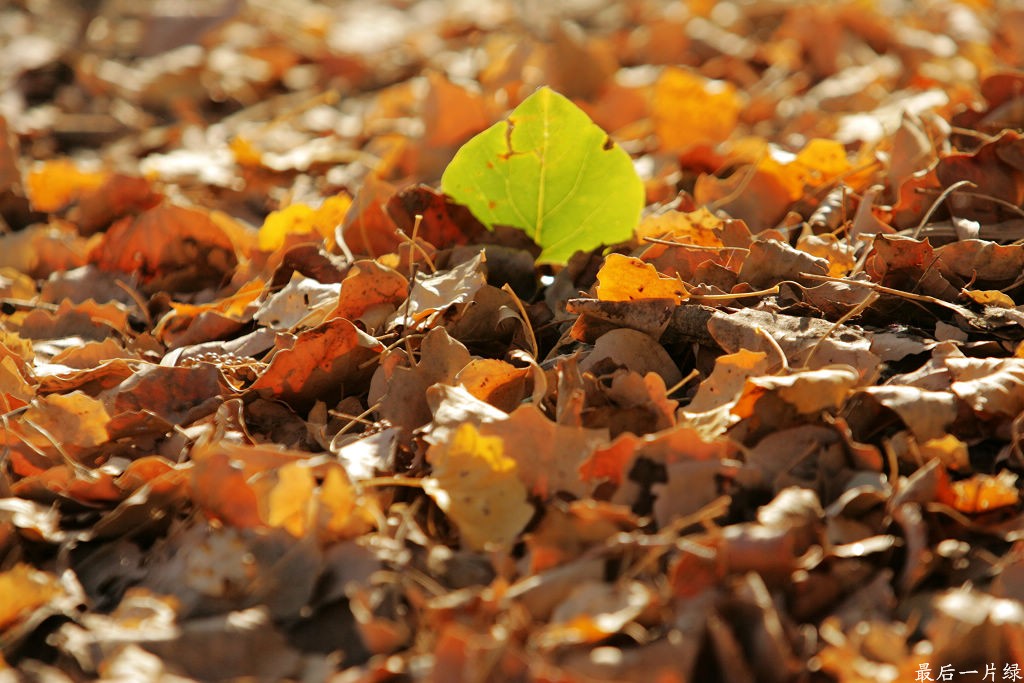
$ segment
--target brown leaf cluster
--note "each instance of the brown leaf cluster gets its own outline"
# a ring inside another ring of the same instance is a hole
[[[0,6],[0,672],[34,680],[627,681],[907,681],[993,670],[1000,681],[1024,664],[1024,511],[1018,482],[1024,468],[1024,14],[1011,2],[566,2],[142,2],[39,2]],[[433,187],[458,147],[543,84],[567,94],[634,157],[649,203],[632,241],[576,256],[564,267],[535,267],[539,248],[514,228],[491,230]]]

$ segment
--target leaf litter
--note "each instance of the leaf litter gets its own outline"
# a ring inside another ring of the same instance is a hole
[[[179,680],[812,681],[1011,680],[1024,664],[1024,510],[1019,487],[1024,470],[1024,229],[1024,12],[1012,3],[674,3],[334,2],[229,0],[177,10],[159,3],[11,3],[0,11],[0,672],[35,680]]]

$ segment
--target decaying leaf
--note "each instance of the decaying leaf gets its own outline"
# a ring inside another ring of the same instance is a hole
[[[1014,679],[1024,675],[1024,502],[1024,38],[1024,13],[1016,2],[511,2],[94,1],[80,3],[6,2],[0,11],[0,670],[31,680],[625,681],[783,683]]]
[[[507,546],[512,543],[532,516],[533,508],[527,501],[527,490],[519,478],[517,462],[506,454],[506,447],[501,437],[483,435],[473,425],[467,424],[459,428],[448,443],[433,445],[427,456],[434,468],[434,476],[424,481],[424,489],[457,526],[466,544],[472,549],[482,549],[488,545]]]

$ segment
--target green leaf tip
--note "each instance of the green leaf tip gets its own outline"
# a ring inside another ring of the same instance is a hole
[[[525,99],[504,119],[469,140],[460,148],[442,176],[441,190],[468,208],[487,226],[510,225],[526,231],[542,248],[538,262],[565,263],[574,252],[627,240],[633,235],[645,202],[644,186],[627,154],[571,100],[544,86]]]

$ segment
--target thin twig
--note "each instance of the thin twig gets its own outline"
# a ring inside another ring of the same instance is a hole
[[[829,337],[849,320],[861,312],[879,298],[878,292],[872,292],[862,301],[838,319],[813,346],[804,361],[803,368],[809,368],[810,361],[825,341]]]
[[[915,240],[921,231],[942,202],[951,194],[956,191],[961,187],[968,186],[974,188],[978,187],[969,180],[962,180],[952,184],[948,187],[937,197],[919,223],[912,236]]]
[[[754,329],[755,334],[763,337],[779,358],[781,365],[781,370],[788,373],[790,369],[788,358],[776,339],[758,324]]]
[[[740,251],[749,253],[749,249],[741,247],[704,245],[700,245],[670,240],[663,238],[651,237],[642,237],[643,241],[675,247],[684,247],[697,250],[722,251]]]
[[[0,304],[16,308],[27,309],[36,309],[45,310],[51,312],[56,312],[60,306],[46,302],[35,302],[17,298],[1,297]]]
[[[800,277],[827,282],[835,282],[869,288],[878,292],[904,298],[910,300],[941,306],[966,317],[972,317],[971,312],[965,308],[930,296],[917,294],[895,289],[871,282],[806,273],[800,273]]]
[[[146,323],[146,329],[153,329],[153,321],[151,315],[145,302],[137,291],[119,278],[115,280],[115,285],[124,291],[134,302],[139,309]],[[233,298],[228,296],[228,299]]]
[[[333,436],[331,445],[333,450],[335,440],[340,436],[346,433],[357,424],[361,422],[365,422],[364,418],[377,410],[381,407],[381,402],[378,402],[368,408],[359,415],[353,418]]]
[[[537,340],[530,320],[521,301],[509,284],[505,283],[502,287],[502,290],[508,293],[512,298],[524,322],[527,339],[530,345],[533,358],[536,359],[539,351]]]
[[[708,294],[706,295],[690,293],[689,300],[710,301],[726,301],[736,299],[778,294],[779,290],[778,284],[770,288],[756,291],[724,294]]]

